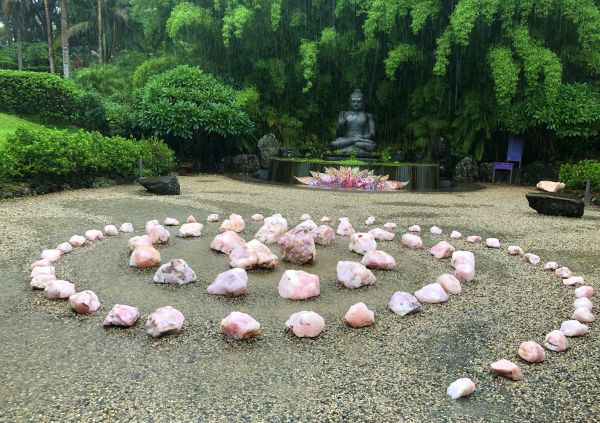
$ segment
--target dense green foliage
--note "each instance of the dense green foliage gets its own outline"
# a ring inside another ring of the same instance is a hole
[[[560,176],[559,174],[560,181],[564,182],[567,188],[576,189],[585,189],[586,184],[588,179],[591,180],[591,190],[595,192],[600,192],[600,161],[590,160],[585,160],[575,164],[563,164],[560,169]]]

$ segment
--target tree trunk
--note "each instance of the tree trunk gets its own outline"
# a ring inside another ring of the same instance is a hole
[[[112,27],[111,46],[111,59],[115,57],[116,51],[116,41],[117,31],[116,20],[114,16],[113,15],[112,23]]]
[[[48,0],[44,0],[45,16],[46,25],[47,29],[48,53],[50,73],[54,74],[55,72],[54,62],[53,47],[53,43],[52,24],[50,19],[49,8]]]
[[[66,0],[60,0],[61,16],[61,31],[62,43],[63,65],[63,75],[65,79],[70,79],[69,48],[69,36],[67,24],[67,19]]]
[[[98,48],[99,62],[101,65],[104,61],[103,48],[103,33],[102,4],[103,0],[97,0],[97,10],[98,32]]]
[[[17,61],[18,69],[19,71],[23,70],[23,49],[22,45],[21,28],[19,24],[17,22],[16,30],[16,34],[17,56]]]

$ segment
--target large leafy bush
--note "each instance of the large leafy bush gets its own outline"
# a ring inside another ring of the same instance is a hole
[[[559,175],[560,181],[564,182],[567,188],[576,189],[584,189],[586,185],[587,180],[591,179],[591,191],[600,192],[600,161],[592,160],[585,160],[575,164],[564,164],[561,166]]]

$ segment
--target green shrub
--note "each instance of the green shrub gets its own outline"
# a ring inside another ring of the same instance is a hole
[[[600,192],[600,161],[590,160],[585,160],[575,164],[563,164],[560,169],[559,177],[560,181],[565,183],[566,187],[572,189],[585,189],[586,183],[589,178],[591,181],[591,191]]]
[[[144,173],[145,176],[166,174],[175,167],[175,153],[166,144],[156,137],[152,137],[136,141],[140,150],[140,157],[142,158]]]
[[[134,121],[133,116],[133,112],[131,108],[128,104],[118,101],[105,100],[104,104],[106,115],[106,119],[108,127],[108,133],[112,136],[119,136],[126,137],[130,136],[133,132]]]
[[[88,130],[106,132],[108,125],[104,101],[101,95],[94,91],[88,91],[83,93],[78,97],[76,112],[76,117],[77,125]]]
[[[178,63],[177,58],[173,56],[161,56],[157,57],[154,57],[147,60],[138,66],[133,74],[133,86],[136,88],[142,88],[148,81],[151,77],[162,73],[173,68],[177,67]]]

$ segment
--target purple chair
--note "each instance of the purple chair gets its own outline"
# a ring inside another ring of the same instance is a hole
[[[492,183],[496,182],[495,181],[495,176],[496,170],[506,170],[510,171],[509,184],[512,184],[513,162],[518,162],[520,169],[521,167],[522,156],[523,146],[523,139],[510,136],[508,142],[508,146],[507,157],[506,162],[494,162],[492,168],[493,172],[492,179]]]

